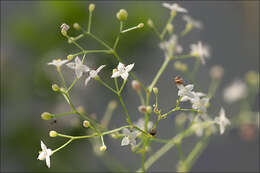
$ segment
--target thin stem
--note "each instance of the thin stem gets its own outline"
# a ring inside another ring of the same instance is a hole
[[[114,78],[114,82],[116,87],[117,93],[119,90],[119,88],[117,78]]]
[[[55,118],[64,116],[68,115],[75,114],[75,111],[71,111],[73,112],[68,112],[56,114],[52,114],[52,118]]]
[[[92,16],[92,11],[89,11],[89,15],[88,28],[88,33],[92,32],[89,30],[91,30]]]
[[[76,77],[70,86],[66,91],[68,93],[79,79],[77,78]]]
[[[108,128],[107,127],[111,119],[112,115],[112,114],[116,108],[117,107],[117,103],[115,101],[111,101],[111,103],[110,101],[105,112],[102,121],[101,119],[101,124],[104,128]]]
[[[66,146],[74,140],[72,139],[71,139],[68,141],[60,147],[53,151],[52,150],[52,154],[53,154]]]
[[[160,35],[160,39],[163,40],[165,35],[167,31],[167,25],[171,23],[175,16],[176,15],[171,15],[168,20],[167,23],[163,29],[161,34]]]
[[[124,81],[119,91],[119,93],[121,93],[125,85],[127,80],[124,80]]]
[[[99,78],[95,78],[96,80],[110,90],[116,94],[118,94],[118,92],[116,91],[103,81]]]
[[[120,30],[116,38],[113,48],[113,50],[116,50],[116,48],[118,44],[120,37],[120,35],[123,29],[123,21],[120,21]]]
[[[127,122],[131,125],[133,125],[132,121],[131,120],[125,105],[122,98],[120,94],[118,94],[119,99],[122,106],[125,112],[127,118]]]
[[[68,88],[66,86],[66,84],[65,80],[61,71],[61,68],[59,67],[57,67],[57,70],[59,75],[61,79],[62,85],[63,83],[64,88]]]
[[[142,105],[145,105],[145,101],[143,96],[141,90],[138,90],[137,93],[140,99]]]
[[[121,32],[121,33],[125,33],[139,28],[138,24],[137,26],[132,27],[124,30],[122,31]]]
[[[84,33],[84,34],[88,35],[94,39],[108,49],[108,50],[112,50],[112,48],[107,44],[96,36],[91,33],[85,32]]]
[[[78,43],[77,44],[75,40],[74,42],[74,38],[71,38],[67,35],[66,34],[67,39],[71,41],[74,45],[80,49],[80,50],[85,51]]]
[[[175,59],[184,59],[189,58],[193,58],[195,57],[189,54],[185,55],[175,56]]]
[[[184,155],[181,149],[181,144],[179,143],[177,144],[176,145],[178,152],[180,158],[183,163],[184,160]]]

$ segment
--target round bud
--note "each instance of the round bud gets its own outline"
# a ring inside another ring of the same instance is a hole
[[[70,53],[67,57],[67,58],[69,61],[73,59],[75,57],[72,55]]]
[[[52,137],[56,137],[57,136],[57,132],[52,130],[52,131],[49,132],[49,136]]]
[[[57,84],[53,84],[52,86],[52,90],[56,92],[59,91],[60,88],[59,87]]]
[[[63,29],[62,28],[61,33],[63,36],[67,36],[67,31]]]
[[[143,22],[142,24],[141,22],[140,25],[139,23],[137,27],[139,28],[143,28],[144,26]]]
[[[153,110],[151,106],[146,106],[146,112],[149,114],[151,114]]]
[[[80,25],[78,23],[74,23],[73,25],[74,29],[79,30],[80,30]]]
[[[147,106],[141,105],[138,107],[138,111],[142,113],[146,113],[146,107]]]
[[[133,89],[137,91],[141,90],[140,89],[140,84],[137,80],[133,80],[131,84]]]
[[[183,72],[187,71],[187,67],[188,69],[187,65],[179,61],[176,61],[174,64],[174,68],[179,71]]]
[[[153,92],[156,96],[158,93],[158,88],[156,87],[153,88]]]
[[[172,33],[173,32],[173,28],[174,28],[172,24],[170,23],[168,24],[167,24],[166,28],[169,33]]]
[[[154,129],[151,129],[149,132],[150,135],[155,136],[157,133],[158,132]]]
[[[52,118],[52,115],[51,114],[47,112],[43,112],[41,115],[41,118],[44,120],[48,120]]]
[[[251,70],[252,71],[248,71],[246,74],[246,80],[249,85],[253,86],[257,86],[259,82],[259,73],[256,72]]]
[[[116,15],[117,19],[121,21],[123,21],[127,20],[128,14],[126,10],[124,9],[120,9],[118,13]]]
[[[90,122],[86,120],[84,121],[83,122],[83,127],[89,128],[88,127],[90,126]]]
[[[80,114],[84,114],[85,112],[85,110],[83,106],[79,106],[78,108],[77,106],[77,110]]]
[[[63,94],[64,93],[67,91],[63,88],[60,88],[60,90]]]
[[[147,24],[149,27],[153,27],[153,21],[150,19],[147,20]]]
[[[217,65],[213,66],[210,70],[210,74],[211,78],[216,80],[221,79],[224,73],[224,71],[223,67],[219,66],[220,65]]]
[[[104,145],[99,148],[101,152],[102,150],[102,152],[106,151],[107,147]]]
[[[89,6],[89,10],[90,12],[94,11],[95,7],[95,6],[96,5],[91,3]]]

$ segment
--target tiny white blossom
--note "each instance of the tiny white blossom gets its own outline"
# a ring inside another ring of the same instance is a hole
[[[192,108],[205,113],[207,109],[207,107],[209,103],[209,98],[207,97],[199,98],[201,97],[203,93],[194,93],[196,92],[192,93],[195,95],[194,98],[193,98],[190,100],[192,104]]]
[[[146,129],[145,128],[145,119],[143,118],[139,118],[138,121],[133,123],[135,125],[141,129],[142,130]],[[147,126],[148,132],[153,126],[153,122],[152,121],[148,121]],[[140,131],[139,133],[141,133]]]
[[[53,61],[48,63],[48,65],[53,65],[57,67],[61,67],[63,65],[68,62],[68,60],[54,59]]]
[[[178,92],[178,96],[182,97],[181,101],[183,102],[193,98],[195,97],[194,92],[192,92],[192,91],[194,87],[194,85],[190,84],[185,86],[182,84],[177,84],[177,86],[179,90]]]
[[[69,25],[68,25],[65,23],[64,23],[60,26],[61,30],[69,31],[68,30],[70,29]]]
[[[184,15],[183,17],[183,21],[184,19],[187,23],[188,24],[189,24],[196,28],[201,29],[202,27],[202,23],[199,21],[195,20],[189,16],[188,15]]]
[[[120,76],[125,80],[127,80],[129,73],[132,69],[134,67],[134,63],[126,66],[120,62],[119,63],[118,65],[115,73],[114,71],[111,77],[114,78],[116,78]]]
[[[123,139],[122,138],[121,146],[129,145],[130,144],[132,146],[136,146],[136,137],[138,136],[138,132],[135,130],[131,132],[130,133],[129,129],[125,128],[124,127],[123,132],[125,135]]]
[[[245,83],[240,80],[235,80],[232,84],[225,89],[224,90],[223,94],[224,100],[228,103],[232,103],[244,98],[247,96],[247,87]]]
[[[73,62],[69,62],[71,63],[66,64],[69,68],[74,69],[75,69],[75,72],[78,79],[82,76],[83,72],[89,72],[90,70],[90,68],[83,64],[81,60],[80,60],[78,56],[75,58],[75,63]]]
[[[171,10],[173,10],[177,12],[181,12],[186,13],[189,12],[184,8],[180,6],[176,3],[171,4],[167,3],[163,3],[162,5],[164,5],[162,6]]]
[[[219,115],[220,116],[215,118],[215,122],[219,125],[220,129],[220,134],[223,134],[225,130],[225,128],[226,126],[231,124],[229,120],[230,119],[227,119],[225,115],[225,111],[222,107],[219,114]]]
[[[203,65],[204,63],[205,65],[205,58],[210,56],[210,54],[208,46],[204,45],[203,46],[200,40],[197,44],[191,44],[190,49],[191,47],[191,52],[189,53],[193,56],[198,56],[200,59]]]
[[[47,148],[45,144],[41,141],[41,146],[42,152],[41,150],[37,159],[40,160],[46,160],[46,164],[49,169],[50,167],[50,157],[52,153],[52,150]]]
[[[178,44],[178,37],[176,35],[172,35],[168,41],[164,41],[159,44],[159,47],[164,51],[165,55],[166,58],[171,57],[173,53],[174,52],[178,53],[182,53],[183,50],[181,45]]]
[[[90,70],[89,75],[86,79],[85,81],[85,85],[86,87],[90,79],[94,79],[98,74],[105,66],[106,65],[102,65],[96,70]]]

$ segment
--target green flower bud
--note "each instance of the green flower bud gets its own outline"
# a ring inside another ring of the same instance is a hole
[[[89,6],[89,10],[90,12],[94,11],[95,7],[95,6],[96,5],[91,3]]]
[[[116,17],[119,19],[117,20],[123,21],[127,20],[128,14],[126,10],[124,9],[120,9],[120,10],[116,15]]]
[[[44,120],[48,120],[52,118],[52,115],[51,114],[47,112],[43,112],[41,115],[41,118]]]
[[[52,137],[56,137],[58,135],[57,132],[52,130],[52,131],[49,132],[49,136]]]
[[[81,27],[80,26],[78,23],[74,23],[73,25],[74,29],[79,30],[80,30]]]
[[[101,152],[102,152],[106,151],[107,147],[104,145],[99,148]]]
[[[90,126],[90,122],[86,120],[84,121],[83,122],[83,127],[89,128],[88,127]]]
[[[150,19],[147,20],[147,24],[149,27],[153,27],[153,21]]]
[[[173,25],[169,23],[170,24],[167,24],[166,28],[169,33],[172,33],[174,28],[174,26]]]
[[[67,31],[63,29],[62,28],[61,33],[63,36],[67,36]]]
[[[73,59],[75,57],[72,55],[70,53],[67,57],[67,58],[69,61]]]
[[[151,114],[153,110],[151,106],[146,106],[146,112],[149,114]]]
[[[84,114],[85,112],[85,110],[83,106],[79,106],[78,108],[77,106],[77,110],[80,114]]]
[[[138,28],[143,28],[144,26],[143,22],[142,24],[141,22],[139,25],[138,23]]]
[[[158,93],[158,88],[156,87],[153,88],[153,92],[156,96]]]
[[[63,88],[60,88],[60,90],[63,94],[64,93],[67,91]]]
[[[53,84],[52,86],[52,90],[56,92],[59,91],[60,88],[59,87],[57,84]]]
[[[259,82],[259,73],[258,73],[254,71],[248,71],[246,74],[246,80],[249,85],[253,86],[257,86]]]

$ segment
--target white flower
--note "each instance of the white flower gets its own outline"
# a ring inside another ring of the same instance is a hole
[[[178,37],[176,35],[172,35],[168,41],[164,41],[159,44],[159,47],[164,51],[166,59],[167,57],[171,57],[174,51],[177,53],[182,53],[183,49],[182,49],[181,45],[178,44]]]
[[[201,41],[200,41],[196,44],[191,44],[191,47],[190,45],[191,51],[190,53],[193,57],[194,56],[200,57],[200,59],[203,65],[204,63],[205,65],[205,58],[210,56],[209,50],[208,46],[202,45]]]
[[[82,76],[83,72],[87,72],[90,71],[90,68],[83,64],[81,60],[80,60],[78,56],[75,58],[75,63],[71,62],[71,63],[66,64],[69,68],[74,69],[75,69],[75,72],[78,79]]]
[[[129,129],[125,128],[124,127],[123,132],[125,135],[123,139],[122,138],[121,146],[129,145],[129,144],[133,146],[136,146],[136,137],[138,136],[138,132],[135,130],[131,132],[130,133]]]
[[[49,169],[50,167],[50,157],[52,153],[52,150],[47,148],[45,144],[41,141],[41,146],[42,152],[41,150],[37,159],[40,160],[46,160],[46,164],[48,167]]]
[[[223,134],[225,130],[225,128],[226,126],[231,124],[229,120],[228,120],[225,115],[225,111],[222,107],[219,114],[219,115],[220,116],[215,118],[215,122],[219,125],[220,129],[220,134]]]
[[[223,94],[224,100],[228,103],[232,103],[241,99],[245,98],[247,95],[247,87],[245,83],[240,80],[235,80],[232,84],[225,89],[224,90]]]
[[[68,31],[70,29],[69,25],[68,25],[65,23],[64,23],[60,26],[61,30]]]
[[[85,81],[85,85],[86,87],[90,79],[94,79],[98,74],[105,66],[106,65],[102,65],[96,70],[90,70],[88,78],[87,77]]]
[[[142,130],[146,129],[145,128],[145,119],[144,118],[140,118],[140,119],[137,120],[139,121],[132,123],[141,129]],[[153,126],[153,122],[152,121],[148,121],[147,126],[148,132]]]
[[[191,99],[194,98],[195,94],[194,96],[194,92],[192,92],[192,91],[194,87],[194,85],[190,84],[185,86],[181,84],[177,84],[178,90],[179,88],[178,95],[178,96],[182,97],[181,101],[183,102]]]
[[[201,29],[202,27],[202,23],[199,21],[195,20],[189,16],[188,15],[184,15],[183,17],[183,21],[184,19],[187,23],[188,24],[189,24],[196,28]]]
[[[198,93],[200,92],[196,93],[194,92],[193,94],[195,95],[194,98],[190,99],[190,100],[192,104],[192,108],[204,113],[206,112],[209,101],[209,98],[205,97],[201,98],[200,97],[204,96],[203,93]]]
[[[120,62],[119,63],[116,70],[115,69],[115,73],[113,70],[113,73],[111,77],[114,78],[116,78],[120,76],[125,80],[127,80],[129,74],[128,74],[134,66],[134,63],[126,66]]]
[[[49,65],[53,65],[57,67],[61,67],[62,65],[68,62],[68,60],[55,59],[51,62],[47,64]]]
[[[187,10],[186,9],[181,7],[176,3],[171,4],[167,3],[163,3],[162,5],[164,5],[162,6],[171,10],[173,10],[177,12],[180,12],[187,13]]]

